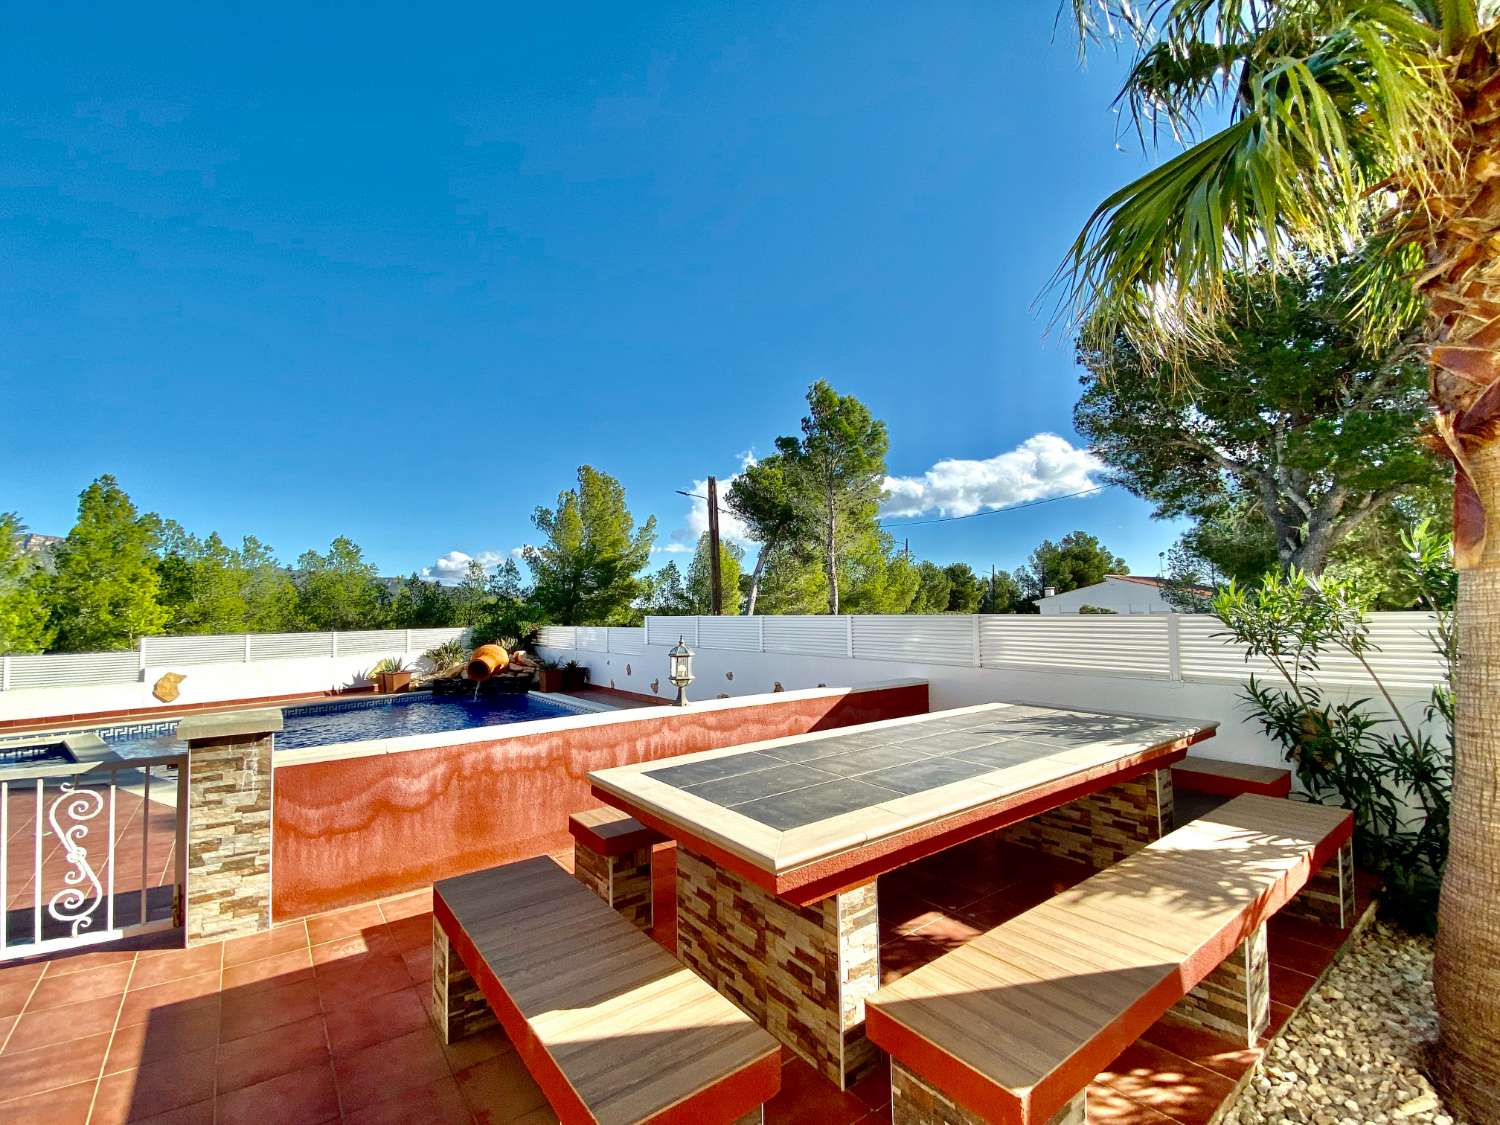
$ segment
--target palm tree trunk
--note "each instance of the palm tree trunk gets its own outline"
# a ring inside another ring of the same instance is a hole
[[[1500,530],[1489,535],[1477,563],[1461,570],[1457,614],[1460,653],[1456,679],[1457,708],[1450,850],[1440,900],[1436,961],[1434,971],[1442,1044],[1439,1066],[1450,1097],[1475,1121],[1500,1121]],[[1500,442],[1491,442],[1468,455],[1469,470],[1486,510],[1500,517]]]
[[[1436,428],[1455,464],[1454,543],[1460,583],[1455,622],[1459,636],[1450,849],[1440,897],[1434,978],[1441,1035],[1437,1069],[1453,1107],[1475,1121],[1500,1121],[1500,439],[1500,252],[1491,233],[1500,227],[1500,170],[1494,134],[1500,115],[1500,69],[1486,47],[1476,41],[1454,65],[1454,87],[1466,119],[1454,135],[1459,167],[1431,208],[1412,208],[1414,222],[1434,221],[1426,232],[1427,270],[1418,284],[1431,308],[1432,394],[1437,411]]]

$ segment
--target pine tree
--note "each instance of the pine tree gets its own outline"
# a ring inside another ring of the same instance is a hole
[[[154,551],[159,520],[140,514],[113,476],[103,474],[80,494],[78,521],[55,553],[55,572],[47,583],[50,621],[57,637],[53,647],[59,651],[104,651],[131,647],[141,636],[161,633],[168,617],[159,600],[160,583]]]
[[[28,653],[44,651],[51,637],[42,585],[45,577],[23,551],[20,542],[24,527],[15,513],[0,513],[0,653]]]
[[[638,530],[626,506],[623,488],[617,479],[586,465],[578,468],[578,488],[559,493],[556,509],[537,508],[532,520],[545,537],[545,543],[525,548],[525,559],[534,576],[533,601],[548,620],[564,624],[607,625],[628,624],[639,617],[638,603],[649,593],[649,585],[641,576],[655,538],[655,517],[650,517]]]

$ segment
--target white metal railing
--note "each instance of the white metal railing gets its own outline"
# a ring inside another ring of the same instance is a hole
[[[904,615],[705,617],[647,616],[644,628],[548,627],[542,630],[539,644],[552,648],[640,654],[646,646],[671,646],[681,637],[695,649],[1119,676],[1176,682],[1242,682],[1250,674],[1275,675],[1267,661],[1249,662],[1212,615],[1153,614],[1149,615]],[[1391,690],[1425,692],[1442,679],[1444,668],[1432,645],[1433,615],[1420,612],[1371,613],[1369,664]],[[1371,682],[1359,662],[1339,652],[1323,655],[1318,681],[1330,686],[1368,686]]]
[[[112,756],[95,762],[38,762],[0,766],[0,962],[181,925],[186,895],[188,779],[186,752],[127,758]],[[34,747],[0,748],[0,762],[11,761]]]
[[[118,652],[0,656],[0,690],[132,683],[141,680],[144,669],[359,655],[371,656],[419,653],[466,635],[465,628],[419,628],[344,632],[170,636],[143,637],[136,649]]]

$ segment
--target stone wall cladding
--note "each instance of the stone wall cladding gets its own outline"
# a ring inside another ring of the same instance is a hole
[[[1006,843],[1033,848],[1100,869],[1113,865],[1171,830],[1173,810],[1172,785],[1169,769],[1160,769],[1093,793],[1000,830],[999,838]]]
[[[881,1053],[864,1035],[864,1003],[879,985],[878,921],[874,883],[802,908],[771,895],[680,844],[677,850],[677,925],[679,958],[778,1039],[839,1087],[846,1088],[877,1063]]]
[[[1352,926],[1355,920],[1354,871],[1353,845],[1351,841],[1345,843],[1334,857],[1312,876],[1304,887],[1283,909],[1287,915],[1306,919],[1342,929]]]
[[[1253,1048],[1269,1024],[1270,1010],[1270,983],[1266,925],[1262,924],[1234,950],[1226,960],[1169,1011],[1173,1019],[1219,1033],[1230,1034],[1237,1042]]]
[[[193,741],[188,745],[189,802],[186,845],[188,856],[186,933],[189,946],[270,929],[273,782],[271,734]]]
[[[649,846],[617,857],[604,856],[576,840],[574,846],[574,876],[607,903],[641,929],[650,930],[653,918],[652,870],[651,862],[652,850]]]
[[[987,1119],[972,1113],[893,1059],[891,1065],[891,1097],[892,1125],[987,1125]],[[1086,1125],[1086,1092],[1081,1092],[1045,1125]]]
[[[429,1013],[443,1043],[449,1044],[498,1025],[498,1021],[479,987],[452,948],[450,940],[435,918],[433,924],[433,950],[432,1003]]]

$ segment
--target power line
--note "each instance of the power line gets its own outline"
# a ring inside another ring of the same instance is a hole
[[[1114,487],[1112,484],[1104,484],[1067,494],[1028,501],[1004,507],[962,515],[915,522],[897,524],[894,519],[877,521],[883,525],[905,527],[915,527],[956,521],[1003,513],[1096,493]]]

